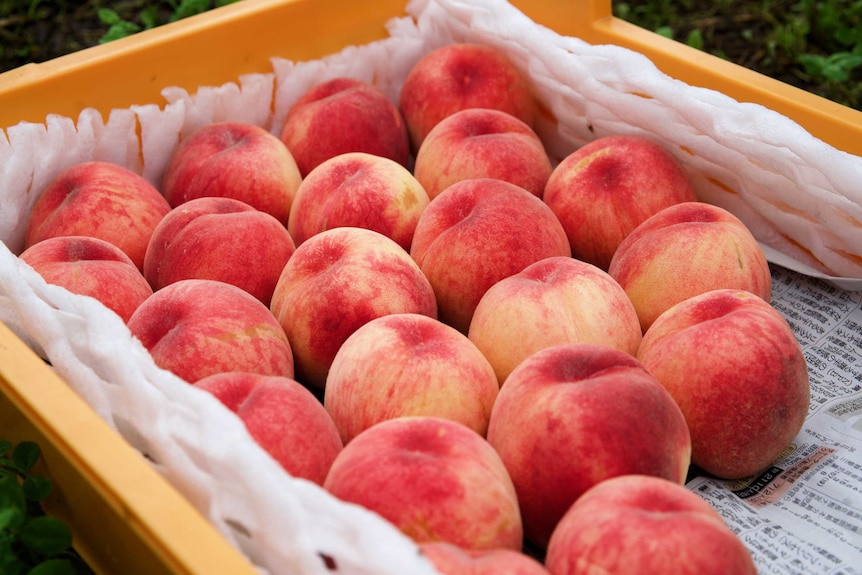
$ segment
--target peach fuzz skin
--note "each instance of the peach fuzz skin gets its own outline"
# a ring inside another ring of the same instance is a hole
[[[637,351],[642,335],[636,311],[625,292],[608,274],[595,266],[570,257],[558,256],[544,259],[530,265],[522,271],[496,283],[483,295],[475,309],[467,335],[493,366],[501,385],[519,363],[541,349],[565,343],[592,343],[606,345],[634,355]]]
[[[469,108],[488,108],[500,110],[516,117],[532,128],[534,122],[536,105],[529,83],[526,78],[502,52],[491,46],[471,43],[456,43],[433,50],[420,59],[407,74],[399,96],[398,106],[402,113],[410,135],[410,141],[414,152],[418,151],[426,136],[441,120],[454,113]]]
[[[760,472],[771,464],[785,449],[801,429],[808,412],[810,397],[809,377],[804,356],[794,333],[781,315],[761,298],[745,291],[727,289],[708,292],[682,302],[663,313],[646,333],[639,349],[637,356],[673,396],[685,415],[692,437],[692,463],[721,478],[738,479]]]
[[[245,371],[270,375],[293,377],[294,369],[292,350],[283,330],[266,306],[242,289],[223,282],[201,279],[190,279],[176,282],[157,291],[140,305],[127,323],[131,332],[151,354],[156,364],[190,383],[215,373],[230,371]]]
[[[351,78],[338,77],[314,86],[299,98],[289,109],[279,136],[293,155],[303,178],[325,160],[347,152],[364,152],[388,158],[406,167],[410,159],[410,147],[408,131],[402,115],[395,104],[378,88],[372,84]]]
[[[463,549],[450,543],[439,541],[419,544],[420,551],[434,566],[443,575],[548,575],[549,573],[539,561],[521,552],[509,549],[495,549],[484,551],[474,551]]]
[[[158,190],[143,177],[123,167],[106,162],[94,161],[78,164],[61,172],[46,188],[35,203],[28,220],[25,238],[25,248],[47,238],[61,236],[89,236],[99,238],[118,247],[142,270],[145,253],[153,229],[170,210],[170,205]]]
[[[544,548],[561,517],[582,494],[597,483],[616,476],[635,473],[656,476],[681,484],[685,480],[690,463],[691,441],[684,417],[671,396],[653,376],[630,354],[609,347],[592,344],[564,344],[540,350],[519,364],[502,385],[492,412],[487,438],[504,462],[517,491],[526,538],[540,548]]]
[[[498,455],[483,437],[461,424],[441,417],[398,417],[379,423],[363,432],[346,445],[336,458],[324,483],[324,488],[341,500],[357,504],[382,516],[415,542],[444,541],[472,550],[504,549],[521,550],[523,536],[517,497],[511,481]]]
[[[47,283],[60,286],[73,293],[93,297],[120,316],[126,323],[133,313],[153,292],[149,284],[130,258],[117,247],[103,240],[86,236],[61,236],[43,240],[33,245],[20,254],[20,259],[32,267]]]
[[[628,475],[610,479],[590,489],[570,508],[559,524],[549,543],[545,564],[552,575],[651,575],[672,573],[678,575],[756,575],[757,570],[750,553],[741,540],[728,527],[719,513],[705,501],[681,485],[651,476]]]
[[[491,410],[499,388],[493,369],[485,357],[465,335],[435,319],[421,314],[391,314],[370,321],[355,331],[338,350],[327,377],[324,396],[324,405],[339,429],[344,443],[378,422],[401,416],[422,415],[442,417],[460,422],[485,437]]]
[[[361,227],[376,231],[392,239],[404,249],[409,250],[419,217],[430,201],[424,188],[407,168],[390,159],[362,152],[353,152],[339,155],[323,162],[308,174],[298,188],[288,223],[288,230],[296,243],[300,244],[316,233],[337,227]]]
[[[512,115],[498,110],[483,108],[473,108],[457,112],[443,119],[428,133],[416,155],[414,170],[415,177],[423,186],[429,197],[433,198],[450,185],[460,180],[481,177],[491,177],[507,181],[522,187],[534,195],[541,198],[547,181],[552,172],[552,164],[540,138],[526,123]]]
[[[270,308],[290,340],[296,361],[296,378],[309,387],[323,389],[330,366],[339,348],[354,331],[372,319],[393,313],[417,313],[437,318],[437,306],[432,286],[408,253],[393,240],[375,231],[362,228],[342,227],[319,233],[299,245],[282,271],[274,292]]]
[[[175,207],[193,199],[212,196],[236,199],[272,216],[284,225],[287,224],[290,208],[301,177],[297,164],[290,152],[280,139],[263,128],[250,124],[234,122],[224,122],[205,126],[180,143],[172,156],[162,180],[162,190],[171,207]]]
[[[418,222],[410,252],[432,285],[437,297],[439,319],[467,334],[473,313],[484,293],[499,280],[519,272],[532,263],[548,257],[572,255],[568,241],[558,220],[541,200],[519,186],[492,178],[460,180],[431,201]]]
[[[644,221],[620,244],[609,266],[609,273],[624,289],[636,307],[644,333],[661,313],[675,304],[706,291],[725,288],[747,290],[768,302],[771,296],[771,275],[765,254],[748,228],[735,216],[723,208],[702,202],[685,202],[665,208]]]
[[[607,270],[614,253],[624,238],[647,218],[664,208],[678,203],[697,201],[688,173],[678,159],[660,144],[639,136],[615,135],[600,138],[581,147],[561,161],[548,179],[543,198],[562,223],[571,244],[573,256]]]
[[[238,415],[254,440],[282,466],[290,475],[322,485],[334,459],[343,447],[335,425],[318,400],[310,391],[292,378],[243,372],[224,372],[211,375],[196,381],[193,385],[212,394],[229,409]]]
[[[152,234],[144,260],[144,275],[155,290],[184,279],[205,279],[218,280],[240,287],[268,306],[277,281],[284,266],[295,250],[295,244],[286,228],[274,217],[238,200],[222,197],[204,197],[191,200],[175,208],[164,217]]]

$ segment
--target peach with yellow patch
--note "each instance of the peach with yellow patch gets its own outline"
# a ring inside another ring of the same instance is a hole
[[[189,279],[176,282],[157,291],[143,302],[132,315],[127,324],[131,332],[151,354],[156,365],[191,383],[214,373],[230,371],[244,371],[277,376],[293,377],[294,365],[291,346],[282,328],[266,306],[253,296],[240,288],[220,281],[203,279]]]
[[[321,163],[304,178],[298,189],[288,222],[288,230],[296,243],[300,244],[316,233],[338,227],[360,227],[376,231],[392,239],[404,249],[409,250],[418,219],[430,200],[424,188],[409,170],[393,160],[364,152],[350,152],[333,157]]]
[[[747,290],[768,302],[771,296],[771,273],[764,252],[751,232],[736,216],[721,207],[701,202],[685,202],[664,208],[643,222],[625,238],[616,251],[609,267],[609,274],[623,287],[636,307],[644,333],[661,313],[679,302],[710,290],[726,288]]]
[[[332,363],[325,385],[324,405],[339,429],[345,443],[375,423],[400,416],[423,415],[448,418],[466,425],[484,437],[486,433],[491,410],[498,392],[498,383],[491,365],[476,346],[463,334],[433,318],[419,314],[401,313],[375,318],[359,328],[340,347]]]
[[[471,320],[468,336],[493,366],[501,385],[516,366],[532,354],[542,349],[565,343],[592,343],[606,345],[634,355],[637,351],[642,335],[636,311],[624,290],[604,271],[593,265],[570,257],[557,256],[544,259],[530,265],[522,271],[497,282],[481,297]]]

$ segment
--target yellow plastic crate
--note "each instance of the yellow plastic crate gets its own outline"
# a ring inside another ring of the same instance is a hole
[[[35,440],[43,447],[42,471],[54,479],[57,486],[48,508],[73,526],[77,548],[98,573],[149,574],[255,573],[248,562],[222,539],[212,526],[54,374],[48,366],[9,330],[0,323],[0,435],[12,441]],[[76,118],[83,108],[97,108],[105,118],[112,109],[139,104],[163,104],[162,89],[174,85],[193,92],[197,87],[236,81],[241,74],[271,71],[270,57],[277,56],[297,61],[319,58],[351,45],[368,43],[386,36],[385,22],[404,13],[405,0],[370,0],[356,3],[342,0],[244,0],[234,5],[40,64],[31,64],[0,75],[0,127],[9,127],[23,121],[43,122],[50,113]],[[690,84],[718,90],[738,100],[760,103],[793,119],[818,138],[854,155],[862,155],[862,114],[613,18],[610,0],[515,0],[511,2],[535,22],[594,44],[616,44],[643,53],[668,74]]]

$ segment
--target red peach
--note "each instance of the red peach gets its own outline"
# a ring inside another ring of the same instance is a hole
[[[486,291],[499,280],[519,272],[529,265],[546,257],[571,255],[568,241],[558,220],[543,201],[517,185],[490,177],[458,181],[433,199],[419,218],[410,252],[432,285],[437,296],[439,319],[463,332],[467,332],[475,308]]]
[[[43,240],[32,245],[20,254],[20,259],[32,267],[47,283],[61,286],[73,293],[93,297],[115,312],[126,322],[143,301],[152,295],[153,291],[138,268],[120,248],[103,240],[87,236],[60,236]]]
[[[240,287],[268,306],[277,281],[284,266],[295,250],[295,244],[288,231],[276,218],[241,201],[225,197],[202,197],[187,201],[169,212],[156,227],[150,239],[144,262],[144,274],[155,291],[182,279],[205,279],[218,280]]]
[[[801,429],[808,413],[810,393],[807,365],[799,343],[790,327],[778,311],[760,297],[743,290],[719,289],[695,296],[670,308],[660,315],[645,334],[637,354],[642,363],[665,387],[679,405],[687,421],[692,439],[692,462],[709,473],[725,478],[739,479],[761,471],[777,459]]]
[[[693,492],[676,483],[652,476],[627,475],[609,479],[594,486],[575,502],[559,523],[550,540],[545,563],[551,575],[649,575],[672,573],[678,575],[755,575],[757,570],[749,551],[716,510]]]
[[[78,164],[61,172],[44,190],[34,205],[28,221],[25,240],[25,248],[47,238],[61,236],[89,236],[104,240],[120,248],[134,262],[138,269],[142,269],[145,252],[153,229],[170,209],[170,205],[156,188],[143,177],[121,166],[105,162],[94,161]]]
[[[214,373],[230,371],[245,371],[270,375],[293,377],[294,367],[292,351],[284,331],[266,306],[242,289],[220,281],[201,279],[189,279],[176,282],[157,291],[140,305],[128,321],[130,331],[152,355],[156,365],[191,383]]]
[[[347,444],[336,458],[324,483],[324,488],[341,500],[360,505],[380,515],[416,542],[445,541],[470,550],[504,549],[521,550],[523,536],[517,497],[507,472],[498,455],[484,438],[462,424],[443,418],[415,416],[390,419],[370,427]]]
[[[232,122],[222,122],[203,127],[181,143],[172,156],[163,177],[162,190],[172,208],[190,200],[203,197],[222,197],[236,199],[272,216],[286,226],[293,198],[302,177],[293,156],[280,139],[263,128],[252,124]]]
[[[314,86],[295,102],[288,111],[280,136],[295,158],[302,177],[306,177],[313,169],[327,159],[349,152],[364,152],[388,158],[406,167],[410,158],[409,138],[406,126],[398,108],[381,90],[372,84],[351,78],[339,77]]]
[[[468,337],[491,363],[501,385],[511,372],[520,362],[541,349],[565,343],[592,343],[606,345],[635,355],[643,335],[635,308],[622,288],[605,272],[593,265],[570,257],[558,256],[544,259],[530,265],[522,271],[496,283],[482,296],[475,310],[468,332]]]
[[[354,331],[374,318],[394,313],[417,313],[436,318],[437,308],[433,288],[409,254],[393,240],[376,231],[354,227],[340,227],[318,233],[299,245],[282,271],[272,297],[271,309],[288,336],[296,359],[297,379],[309,387],[323,389],[332,362],[339,348]]]
[[[664,208],[643,222],[625,238],[616,251],[607,272],[624,288],[635,306],[644,333],[661,313],[673,305],[691,297],[715,289],[727,288],[748,290],[768,302],[771,295],[771,273],[764,252],[748,228],[735,216],[723,208],[702,202],[684,202]]]
[[[409,250],[415,228],[420,215],[430,200],[424,188],[407,168],[390,159],[362,152],[350,152],[333,157],[321,163],[308,174],[298,188],[288,223],[288,230],[296,243],[300,244],[314,234],[336,227],[361,227],[379,232],[394,240],[405,250]]]
[[[442,575],[550,575],[546,568],[536,559],[522,552],[503,548],[487,550],[468,550],[443,541],[419,543],[420,551],[434,566]]]
[[[642,222],[663,208],[679,203],[697,201],[689,175],[679,160],[661,145],[644,137],[627,135],[605,136],[585,145],[566,157],[556,167],[547,182],[543,198],[560,220],[571,243],[573,256],[607,270],[614,253],[624,238]]]
[[[534,195],[541,198],[547,181],[552,172],[552,164],[538,135],[526,123],[512,115],[498,110],[482,108],[472,108],[456,112],[440,121],[426,136],[415,157],[414,175],[432,199],[442,191],[459,180],[482,177],[489,177],[504,180],[522,187]]]
[[[446,117],[458,111],[470,108],[489,108],[504,111],[520,119],[532,128],[534,120],[535,103],[531,88],[526,78],[503,52],[489,45],[473,43],[457,43],[438,48],[428,53],[413,65],[405,78],[399,98],[399,105],[409,132],[413,150],[417,152],[426,136],[436,124]]]
[[[359,328],[342,344],[333,361],[325,384],[324,405],[338,427],[344,444],[375,423],[405,415],[426,415],[448,418],[466,425],[484,437],[486,433],[491,410],[499,388],[493,369],[485,357],[465,335],[435,319],[421,314],[401,313],[375,318]]]
[[[343,446],[334,423],[317,398],[306,388],[292,378],[244,372],[224,372],[211,375],[198,380],[192,385],[211,393],[242,420],[254,440],[266,451],[291,475],[322,485],[332,463]]]
[[[680,484],[685,480],[690,463],[691,441],[683,414],[671,396],[635,357],[619,350],[596,344],[564,344],[541,350],[526,359],[514,369],[501,388],[492,411],[487,438],[504,462],[517,491],[526,537],[538,547],[545,547],[558,522],[570,506],[589,488],[611,477],[635,473],[662,477]]]

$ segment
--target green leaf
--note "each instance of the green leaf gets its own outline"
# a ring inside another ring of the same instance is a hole
[[[44,561],[28,571],[27,570],[27,575],[75,575],[76,571],[72,562],[66,559],[49,559]]]
[[[693,29],[688,35],[686,39],[686,44],[691,47],[702,51],[704,44],[704,39],[702,33],[700,29]]]
[[[58,554],[69,549],[72,543],[72,535],[69,529],[62,521],[50,516],[44,516],[31,519],[20,528],[19,537],[21,543],[34,552],[46,556],[50,556]]]
[[[3,516],[4,527],[8,529],[16,529],[23,523],[26,518],[26,500],[16,475],[8,475],[0,477],[0,510],[3,510]]]
[[[655,33],[659,35],[667,38],[672,39],[674,35],[673,30],[670,26],[661,26],[655,30]]]
[[[102,23],[109,26],[113,26],[121,21],[119,14],[115,11],[109,8],[100,8],[97,13],[99,18]]]
[[[0,572],[4,575],[19,575],[23,573],[26,567],[11,547],[9,543],[0,542]]]
[[[12,443],[4,440],[0,440],[0,458],[5,458],[12,448]]]
[[[142,10],[139,15],[140,21],[143,23],[144,29],[150,29],[159,25],[158,18],[158,12],[159,8],[158,5],[152,4]]]
[[[0,510],[0,531],[11,530],[13,525],[20,524],[20,512],[13,507],[5,507]]]
[[[28,500],[37,502],[42,501],[48,497],[53,489],[53,485],[50,479],[36,474],[29,474],[22,483],[22,488],[25,496]]]
[[[39,447],[36,443],[28,441],[24,441],[15,446],[12,453],[12,461],[17,467],[23,471],[29,471],[36,463],[40,457],[41,451]]]
[[[126,37],[138,32],[141,30],[140,26],[128,21],[120,21],[110,27],[106,33],[98,40],[102,44]]]

